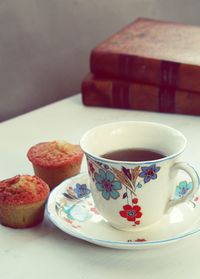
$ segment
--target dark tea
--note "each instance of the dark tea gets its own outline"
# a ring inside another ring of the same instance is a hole
[[[154,150],[139,148],[133,148],[129,149],[124,149],[112,151],[105,154],[101,155],[101,157],[112,160],[119,161],[135,161],[133,162],[142,161],[148,161],[157,160],[166,157],[166,155],[160,152]]]

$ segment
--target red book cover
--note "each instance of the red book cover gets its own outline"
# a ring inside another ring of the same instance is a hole
[[[196,26],[186,25],[170,22],[139,18],[111,37],[93,49],[91,53],[90,62],[91,72],[97,75],[128,80],[157,85],[167,86],[185,90],[200,92],[200,27]]]
[[[180,90],[177,90],[173,88],[168,88],[160,86],[155,86],[151,85],[125,81],[117,79],[108,79],[96,77],[90,74],[82,81],[82,100],[85,105],[90,106],[105,107],[140,110],[160,112],[175,113],[183,114],[200,115],[200,93]]]

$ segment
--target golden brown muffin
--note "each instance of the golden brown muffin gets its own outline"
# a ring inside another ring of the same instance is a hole
[[[0,223],[6,226],[17,228],[23,228],[33,226],[39,223],[43,220],[44,214],[44,210],[45,202],[48,196],[49,192],[49,188],[47,184],[42,180],[39,177],[27,175],[17,175],[17,176],[1,181],[0,182]]]
[[[83,156],[83,152],[81,150],[79,145],[75,145],[68,143],[64,141],[53,141],[51,142],[45,142],[37,144],[29,149],[27,154],[28,158],[32,163],[34,170],[35,175],[43,179],[49,186],[52,189],[64,180],[79,173]]]

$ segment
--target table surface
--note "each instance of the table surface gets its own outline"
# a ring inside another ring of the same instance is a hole
[[[199,278],[200,270],[199,264],[200,260],[200,234],[164,247],[147,250],[133,251],[117,250],[100,247],[77,239],[66,234],[54,226],[45,215],[44,223],[36,227],[24,230],[7,228],[0,225],[0,278],[4,279],[69,278],[94,279],[101,278],[154,278]],[[26,156],[29,147],[39,142],[60,139],[65,139],[71,142],[78,143],[83,133],[94,126],[112,121],[133,120],[154,121],[172,126],[184,133],[188,140],[188,144],[183,156],[184,160],[189,161],[199,172],[200,144],[200,117],[166,114],[161,114],[148,112],[86,107],[82,105],[79,94],[7,121],[0,124],[0,180],[19,174],[33,174],[32,167]]]

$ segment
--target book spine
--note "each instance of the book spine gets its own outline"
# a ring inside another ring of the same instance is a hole
[[[200,93],[191,92],[178,90],[162,86],[154,86],[146,84],[134,83],[117,80],[112,80],[87,77],[82,83],[82,97],[83,103],[87,106],[107,107],[114,108],[129,109],[151,111],[158,112],[175,113],[195,115],[200,115],[200,106],[198,105],[200,102]]]
[[[183,90],[187,90],[191,92],[200,92],[200,68],[199,66],[180,64],[176,62],[164,61],[160,61],[155,59],[139,57],[130,55],[103,52],[96,49],[91,52],[90,61],[90,68],[92,73],[98,76],[103,76],[108,77],[111,79],[116,79],[114,78],[135,82],[145,83],[153,85],[168,87]]]

